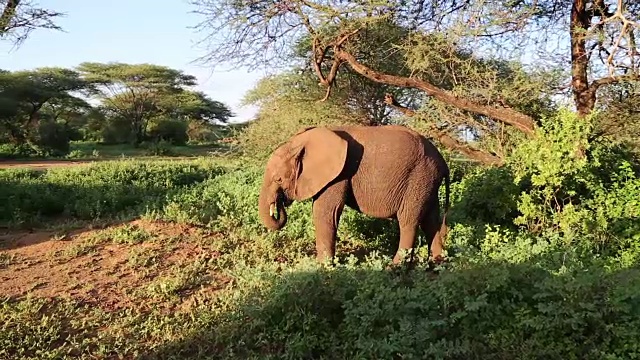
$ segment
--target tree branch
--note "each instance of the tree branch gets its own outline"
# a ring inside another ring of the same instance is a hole
[[[428,136],[435,139],[448,149],[460,152],[470,159],[480,162],[487,165],[500,165],[504,162],[502,158],[472,147],[463,143],[447,134],[443,131],[438,130],[432,125],[428,131]],[[403,106],[396,101],[392,94],[386,94],[384,100],[387,105],[409,117],[416,115],[416,111]]]
[[[441,89],[426,81],[417,79],[386,74],[374,70],[358,62],[354,56],[340,48],[335,50],[336,58],[347,62],[353,70],[371,80],[376,82],[400,87],[415,88],[423,91],[438,100],[464,110],[483,115],[512,126],[529,135],[533,135],[535,123],[531,117],[509,108],[498,108],[481,104],[462,98],[457,97],[446,91]]]
[[[594,93],[601,87],[606,85],[615,84],[620,82],[627,81],[640,80],[640,74],[633,73],[629,74],[620,76],[614,76],[602,78],[592,81],[590,86],[590,90]]]

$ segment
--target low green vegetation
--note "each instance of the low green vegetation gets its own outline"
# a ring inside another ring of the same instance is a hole
[[[640,115],[640,76],[637,55],[639,1],[433,1],[337,2],[297,0],[267,2],[190,0],[205,36],[205,62],[280,70],[260,80],[241,103],[258,107],[255,119],[239,126],[227,124],[234,115],[227,106],[196,90],[196,77],[162,65],[83,62],[72,68],[48,67],[17,71],[0,70],[0,158],[108,159],[72,167],[0,170],[0,227],[7,230],[0,239],[0,359],[593,359],[640,359]],[[444,154],[451,169],[452,189],[444,263],[430,263],[423,235],[419,234],[415,267],[390,265],[399,241],[397,223],[344,210],[338,233],[338,257],[333,264],[317,264],[310,201],[292,204],[285,229],[269,233],[258,219],[257,199],[266,158],[276,146],[304,127],[341,124],[379,125],[402,124],[430,137]],[[22,1],[5,1],[0,19],[0,38],[13,40],[26,39],[27,29],[54,28],[59,13]]]
[[[139,218],[196,229],[195,234],[169,238],[135,224],[99,231],[89,240],[59,254],[61,260],[90,256],[108,244],[130,248],[124,266],[144,272],[163,271],[129,294],[140,302],[158,304],[109,310],[61,298],[4,298],[0,310],[0,358],[131,357],[143,358],[350,358],[529,359],[540,358],[629,359],[640,357],[640,183],[638,165],[623,147],[607,142],[589,140],[591,126],[570,112],[562,112],[546,121],[537,138],[523,143],[504,166],[489,168],[451,163],[454,180],[447,246],[448,262],[435,268],[428,263],[422,238],[416,269],[388,268],[397,243],[397,227],[392,221],[371,219],[347,209],[340,225],[339,259],[333,267],[315,263],[310,202],[292,204],[287,226],[280,232],[267,232],[259,222],[256,208],[262,165],[248,158],[210,158],[176,161],[121,160],[47,171],[9,170],[0,173],[1,218],[5,226],[22,227],[37,219],[42,225],[61,218],[95,220]],[[185,245],[201,247],[200,255],[167,266],[164,259]],[[2,265],[9,268],[17,261],[4,255]],[[186,298],[191,299],[189,310],[177,310]],[[586,156],[573,151],[580,145]]]

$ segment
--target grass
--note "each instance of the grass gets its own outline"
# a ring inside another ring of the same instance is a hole
[[[141,159],[159,157],[193,157],[208,156],[226,151],[227,147],[223,144],[216,143],[206,144],[191,144],[182,146],[166,145],[165,154],[154,154],[152,148],[148,145],[139,147],[135,147],[129,144],[119,144],[111,145],[88,141],[79,141],[70,143],[70,153],[69,158],[81,158],[85,157],[99,159],[137,158]]]
[[[126,159],[153,160],[157,159],[184,158],[192,158],[224,155],[233,151],[233,147],[229,144],[217,142],[201,144],[189,144],[180,146],[163,143],[159,144],[146,143],[136,147],[130,144],[105,144],[93,141],[74,141],[70,143],[69,153],[63,156],[39,157],[12,157],[10,161],[21,161],[26,163],[46,160],[65,161],[92,161]]]
[[[12,264],[16,261],[15,257],[17,257],[15,255],[11,255],[3,253],[0,253],[0,269],[6,268],[7,267]]]
[[[450,262],[434,269],[426,262],[424,246],[415,269],[388,267],[397,243],[397,228],[394,222],[370,219],[347,209],[340,224],[339,260],[334,266],[315,263],[310,202],[292,204],[287,225],[280,233],[266,232],[257,219],[256,201],[261,169],[240,159],[219,158],[177,161],[127,160],[35,172],[23,169],[0,172],[0,203],[11,205],[0,210],[0,221],[15,232],[27,226],[56,226],[54,234],[69,233],[70,226],[113,223],[101,229],[88,229],[59,240],[19,247],[9,240],[0,250],[0,278],[6,279],[0,300],[0,359],[80,358],[193,359],[199,358],[246,359],[426,358],[441,359],[533,359],[541,358],[640,359],[640,268],[637,264],[620,266],[607,259],[582,256],[578,247],[560,248],[541,238],[489,238],[491,246],[474,251],[480,241],[463,231],[468,224],[458,224],[451,233]]]

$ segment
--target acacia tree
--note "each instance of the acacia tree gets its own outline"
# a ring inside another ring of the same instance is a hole
[[[224,103],[210,98],[201,91],[185,90],[160,99],[158,107],[164,116],[185,121],[196,121],[209,124],[223,123],[227,123],[229,119],[235,115]]]
[[[127,121],[130,125],[133,145],[139,145],[144,139],[148,121],[159,114],[161,110],[160,105],[166,101],[166,97],[175,95],[183,91],[183,86],[192,86],[196,84],[194,76],[185,74],[181,71],[162,66],[150,64],[96,63],[86,62],[78,65],[78,70],[86,80],[96,84],[97,88],[95,95],[101,100],[102,106],[106,111]]]
[[[11,141],[17,144],[24,143],[32,132],[39,124],[41,116],[61,112],[68,108],[88,105],[82,99],[77,96],[86,91],[90,91],[92,85],[81,79],[79,73],[69,69],[53,67],[46,67],[33,70],[11,72],[7,71],[0,73],[0,124],[8,134]]]
[[[23,42],[33,30],[38,28],[60,30],[61,28],[55,24],[54,20],[64,15],[63,13],[48,9],[42,8],[27,0],[0,0],[0,9],[2,12],[0,15],[0,39],[11,39],[14,43],[19,44]]]
[[[421,107],[444,110],[463,120],[477,134],[501,128],[517,137],[533,135],[537,119],[536,107],[522,106],[517,100],[526,97],[541,104],[548,100],[531,86],[533,81],[518,82],[519,79],[531,78],[531,71],[519,65],[505,67],[511,74],[508,84],[499,80],[505,69],[504,65],[527,59],[549,75],[549,69],[566,79],[566,87],[550,86],[546,97],[570,88],[575,108],[582,117],[596,108],[598,91],[613,84],[639,79],[640,58],[637,56],[638,14],[640,13],[640,2],[594,0],[520,0],[507,2],[466,1],[369,0],[354,2],[341,0],[191,0],[205,20],[196,27],[210,31],[211,37],[205,38],[211,50],[201,59],[208,62],[227,62],[248,67],[274,67],[290,60],[290,44],[304,37],[310,38],[311,50],[307,60],[314,69],[320,84],[327,88],[328,95],[342,73],[343,66],[376,83],[422,91],[427,99]],[[432,122],[425,131],[444,145],[485,163],[500,163],[502,157],[472,145],[459,136],[460,127]],[[361,45],[368,34],[378,29],[396,28],[402,32],[380,32],[382,43],[401,54],[408,72],[388,71],[361,54]],[[411,109],[389,95],[386,100],[389,105],[409,115],[421,116],[422,112]]]

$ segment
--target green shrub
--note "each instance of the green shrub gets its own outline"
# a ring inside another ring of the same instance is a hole
[[[0,172],[0,203],[5,204],[0,209],[0,220],[4,223],[14,223],[31,222],[41,218],[48,218],[56,216],[67,216],[80,219],[93,219],[114,216],[121,214],[141,213],[160,205],[170,191],[188,186],[222,174],[226,170],[218,165],[203,162],[197,163],[177,163],[130,161],[115,161],[68,168],[52,169],[45,171],[12,170]]]
[[[518,214],[518,200],[522,189],[514,181],[514,177],[509,168],[505,167],[493,167],[489,168],[479,168],[471,170],[457,182],[453,182],[451,188],[451,196],[452,210],[449,219],[453,222],[458,222],[480,224],[484,223],[502,225],[511,225]]]
[[[527,249],[543,248],[548,245],[564,247],[573,247],[585,252],[583,256],[609,256],[628,263],[636,258],[640,228],[640,181],[638,166],[631,153],[615,143],[594,137],[590,118],[582,119],[571,112],[562,109],[556,116],[544,119],[534,138],[521,143],[503,166],[495,168],[480,168],[469,171],[458,181],[452,184],[452,205],[448,251],[451,256],[456,252],[468,255],[478,250],[484,256],[494,255],[527,258]],[[520,246],[516,249],[494,248],[501,243]]]
[[[153,141],[149,143],[143,143],[142,146],[146,149],[145,154],[153,156],[170,156],[174,154],[173,150],[170,143],[164,140],[160,140],[158,141]]]
[[[160,119],[150,123],[147,130],[147,136],[155,142],[162,141],[168,142],[169,144],[181,146],[186,144],[189,139],[188,134],[187,136],[188,123],[184,121],[169,119]]]
[[[640,357],[640,346],[636,340],[640,334],[640,269],[636,267],[608,272],[597,266],[584,267],[569,263],[570,270],[558,271],[563,259],[552,261],[552,267],[537,266],[539,259],[516,265],[493,261],[480,264],[464,264],[438,275],[422,271],[408,273],[384,271],[387,261],[372,256],[366,263],[339,265],[331,269],[321,268],[309,261],[303,261],[289,269],[267,264],[236,269],[237,289],[214,305],[196,310],[190,316],[196,323],[181,323],[191,329],[191,336],[176,343],[163,345],[153,351],[153,357],[162,358],[196,353],[223,358],[340,358],[533,359],[546,358],[615,359]],[[211,309],[225,309],[222,313]]]
[[[42,120],[39,124],[36,132],[31,134],[30,135],[30,141],[39,147],[48,156],[64,156],[69,152],[70,142],[74,132],[64,123],[60,122],[46,120]]]
[[[40,149],[36,146],[32,144],[28,143],[22,144],[14,144],[8,143],[6,144],[0,144],[0,158],[8,159],[27,158],[40,156],[42,153]]]
[[[564,243],[588,242],[595,252],[612,251],[619,246],[619,240],[637,236],[639,228],[633,225],[640,220],[640,202],[634,199],[640,198],[640,181],[635,165],[628,160],[632,158],[613,143],[591,140],[593,134],[591,118],[582,119],[572,112],[562,110],[556,117],[545,119],[535,138],[521,145],[509,160],[517,182],[531,183],[527,193],[521,193],[517,208],[521,214],[514,222],[537,234],[558,233]],[[614,222],[619,224],[622,219],[622,226],[609,226]],[[603,242],[609,243],[603,248]]]
[[[116,144],[127,143],[131,141],[133,137],[131,126],[131,121],[120,117],[110,117],[104,121],[104,123],[100,124],[100,137],[103,143],[108,144]]]

